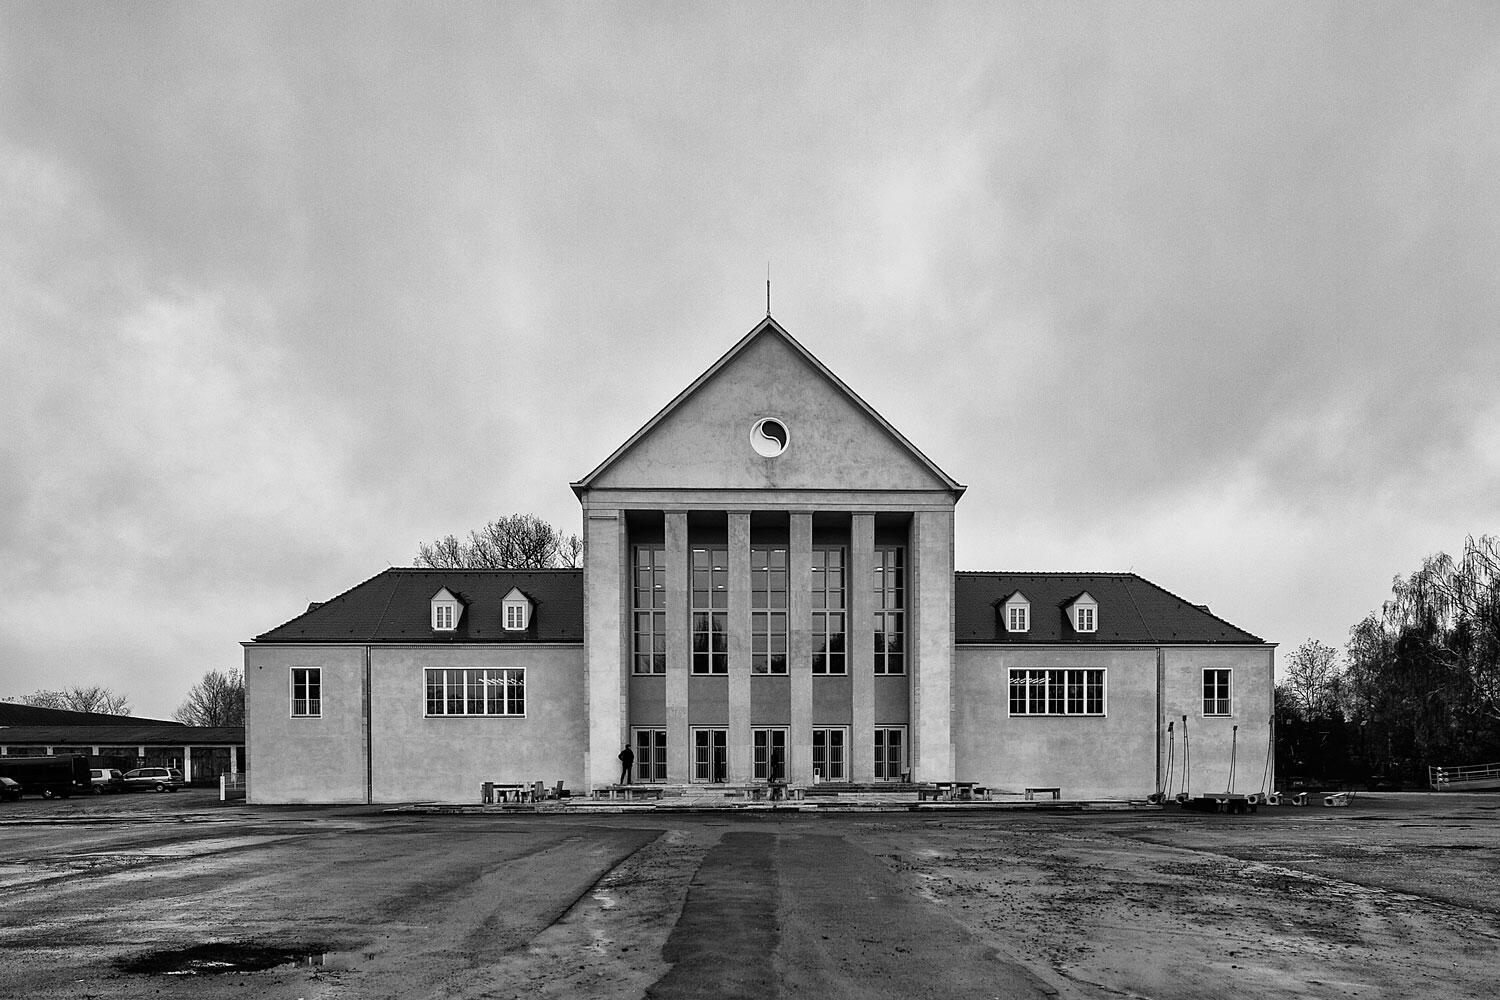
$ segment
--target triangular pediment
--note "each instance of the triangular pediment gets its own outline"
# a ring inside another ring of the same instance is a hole
[[[768,317],[573,489],[581,494],[590,489],[728,489],[943,491],[959,496],[965,488],[944,473],[777,324]]]

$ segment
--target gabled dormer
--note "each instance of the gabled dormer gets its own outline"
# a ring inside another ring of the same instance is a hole
[[[1017,590],[1004,601],[1000,608],[1002,626],[1009,634],[1023,634],[1030,631],[1031,616],[1030,601],[1021,591]]]
[[[1066,605],[1065,609],[1070,625],[1075,632],[1081,634],[1095,633],[1098,628],[1098,603],[1086,590]]]
[[[431,626],[433,631],[441,633],[453,633],[457,628],[463,614],[463,603],[445,587],[431,597]]]
[[[505,596],[502,603],[502,625],[506,632],[524,632],[529,628],[533,609],[533,602],[520,588],[512,588]]]

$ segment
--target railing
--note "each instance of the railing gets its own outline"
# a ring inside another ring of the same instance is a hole
[[[1463,787],[1500,787],[1500,762],[1489,764],[1451,767],[1429,767],[1429,785],[1436,790],[1452,790]]]
[[[220,775],[220,800],[225,801],[246,799],[247,795],[247,776],[245,772],[235,772]]]

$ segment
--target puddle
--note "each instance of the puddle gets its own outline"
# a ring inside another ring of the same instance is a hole
[[[360,960],[369,956],[359,952],[330,950],[327,946],[318,944],[271,946],[247,942],[212,942],[183,948],[157,951],[117,961],[116,968],[127,974],[185,976],[256,972],[277,968],[313,967],[338,971],[355,968]]]

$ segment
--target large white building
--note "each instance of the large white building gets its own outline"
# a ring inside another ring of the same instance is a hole
[[[954,509],[965,488],[934,464],[769,317],[574,487],[583,509],[584,568],[526,571],[389,569],[245,644],[248,745],[254,802],[472,801],[483,781],[561,780],[575,790],[616,782],[622,745],[635,750],[634,781],[671,783],[764,781],[775,764],[792,783],[971,780],[999,790],[1051,785],[1076,798],[1140,798],[1162,788],[1172,739],[1190,729],[1194,788],[1226,789],[1237,756],[1240,791],[1256,789],[1269,751],[1274,646],[1131,573],[954,572]]]

